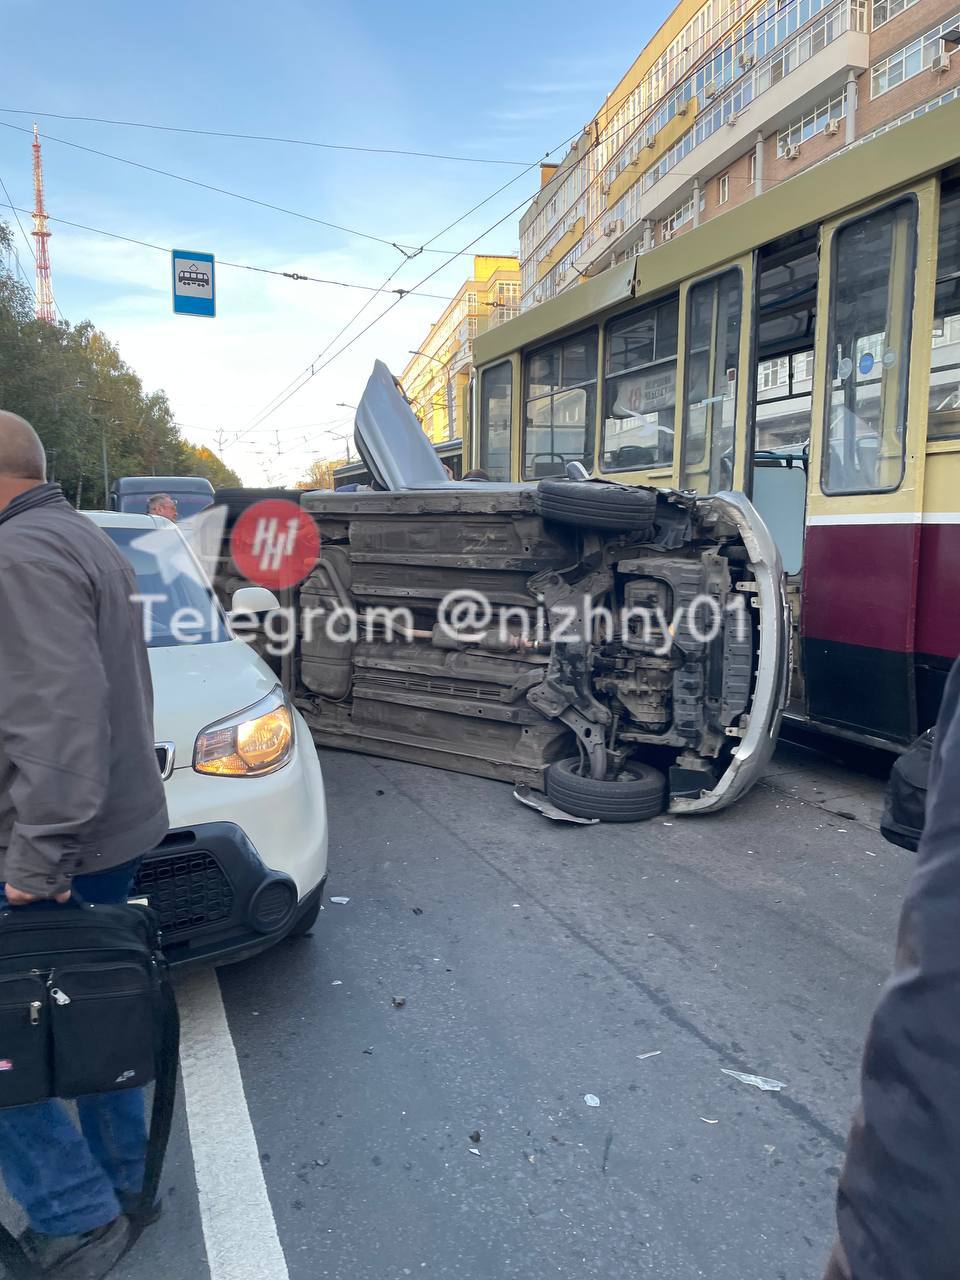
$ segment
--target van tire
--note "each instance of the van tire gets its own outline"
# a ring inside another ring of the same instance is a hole
[[[652,767],[638,762],[629,762],[616,780],[609,781],[582,775],[580,757],[572,757],[551,764],[546,771],[546,795],[557,807],[574,816],[599,819],[604,822],[629,822],[649,820],[661,814],[666,806],[667,781],[664,773]]]
[[[537,509],[544,520],[575,527],[615,531],[628,531],[642,535],[652,534],[657,508],[657,495],[649,490],[594,481],[577,481],[545,479],[539,482],[536,498]]]

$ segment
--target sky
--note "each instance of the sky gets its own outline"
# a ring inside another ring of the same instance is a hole
[[[342,434],[352,429],[351,413],[377,357],[399,374],[470,270],[470,257],[453,255],[483,233],[471,252],[516,253],[521,212],[539,184],[536,162],[580,132],[670,10],[666,0],[625,8],[615,21],[592,21],[581,0],[490,0],[464,7],[432,0],[345,4],[208,0],[205,4],[130,5],[128,0],[52,1],[39,24],[31,0],[0,0],[0,32],[8,50],[0,95],[0,176],[16,206],[32,208],[31,125],[41,125],[48,214],[145,243],[135,244],[52,222],[50,246],[56,302],[70,323],[89,319],[110,337],[150,391],[165,389],[186,439],[215,448],[248,484],[292,484],[304,476],[313,458],[342,456]],[[170,248],[212,252],[218,260],[216,319],[174,316],[171,305]],[[55,117],[80,116],[365,147],[429,151],[475,159],[450,161],[186,134]],[[437,297],[409,296],[351,343],[397,296],[286,279],[245,266],[367,285],[410,289],[441,267],[422,290]],[[280,206],[283,213],[66,145],[73,143]],[[335,359],[268,417],[264,413],[325,348]],[[427,251],[409,260],[384,241],[420,247],[461,217]],[[13,222],[25,267],[33,274],[30,253]],[[334,345],[335,334],[369,301],[365,311]],[[365,233],[370,239],[319,224],[315,219]],[[0,219],[13,218],[0,188]]]

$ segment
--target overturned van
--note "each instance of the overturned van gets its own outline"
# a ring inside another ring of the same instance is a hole
[[[357,413],[356,440],[378,491],[342,494],[317,490],[301,498],[320,531],[321,558],[298,592],[298,643],[288,674],[292,694],[318,743],[526,784],[568,814],[610,821],[635,821],[662,812],[701,813],[726,807],[755,781],[773,749],[788,686],[787,608],[777,548],[750,503],[741,494],[694,495],[573,478],[526,484],[450,481],[386,367],[377,364]]]

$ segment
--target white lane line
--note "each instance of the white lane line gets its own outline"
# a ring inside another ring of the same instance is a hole
[[[210,1280],[290,1280],[266,1187],[235,1049],[229,1030],[217,976],[214,970],[204,970],[188,976],[176,985],[182,1022],[181,1069]]]

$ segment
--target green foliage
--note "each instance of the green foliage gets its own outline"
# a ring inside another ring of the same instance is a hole
[[[116,347],[88,321],[74,326],[45,324],[34,319],[31,293],[3,267],[11,247],[9,228],[0,222],[0,408],[18,413],[32,423],[46,447],[51,477],[59,482],[70,500],[87,507],[105,506],[102,453],[105,443],[109,480],[128,475],[196,475],[208,477],[215,486],[241,486],[241,479],[207,448],[192,445],[181,437],[164,392],[146,393],[138,376],[123,361]]]

